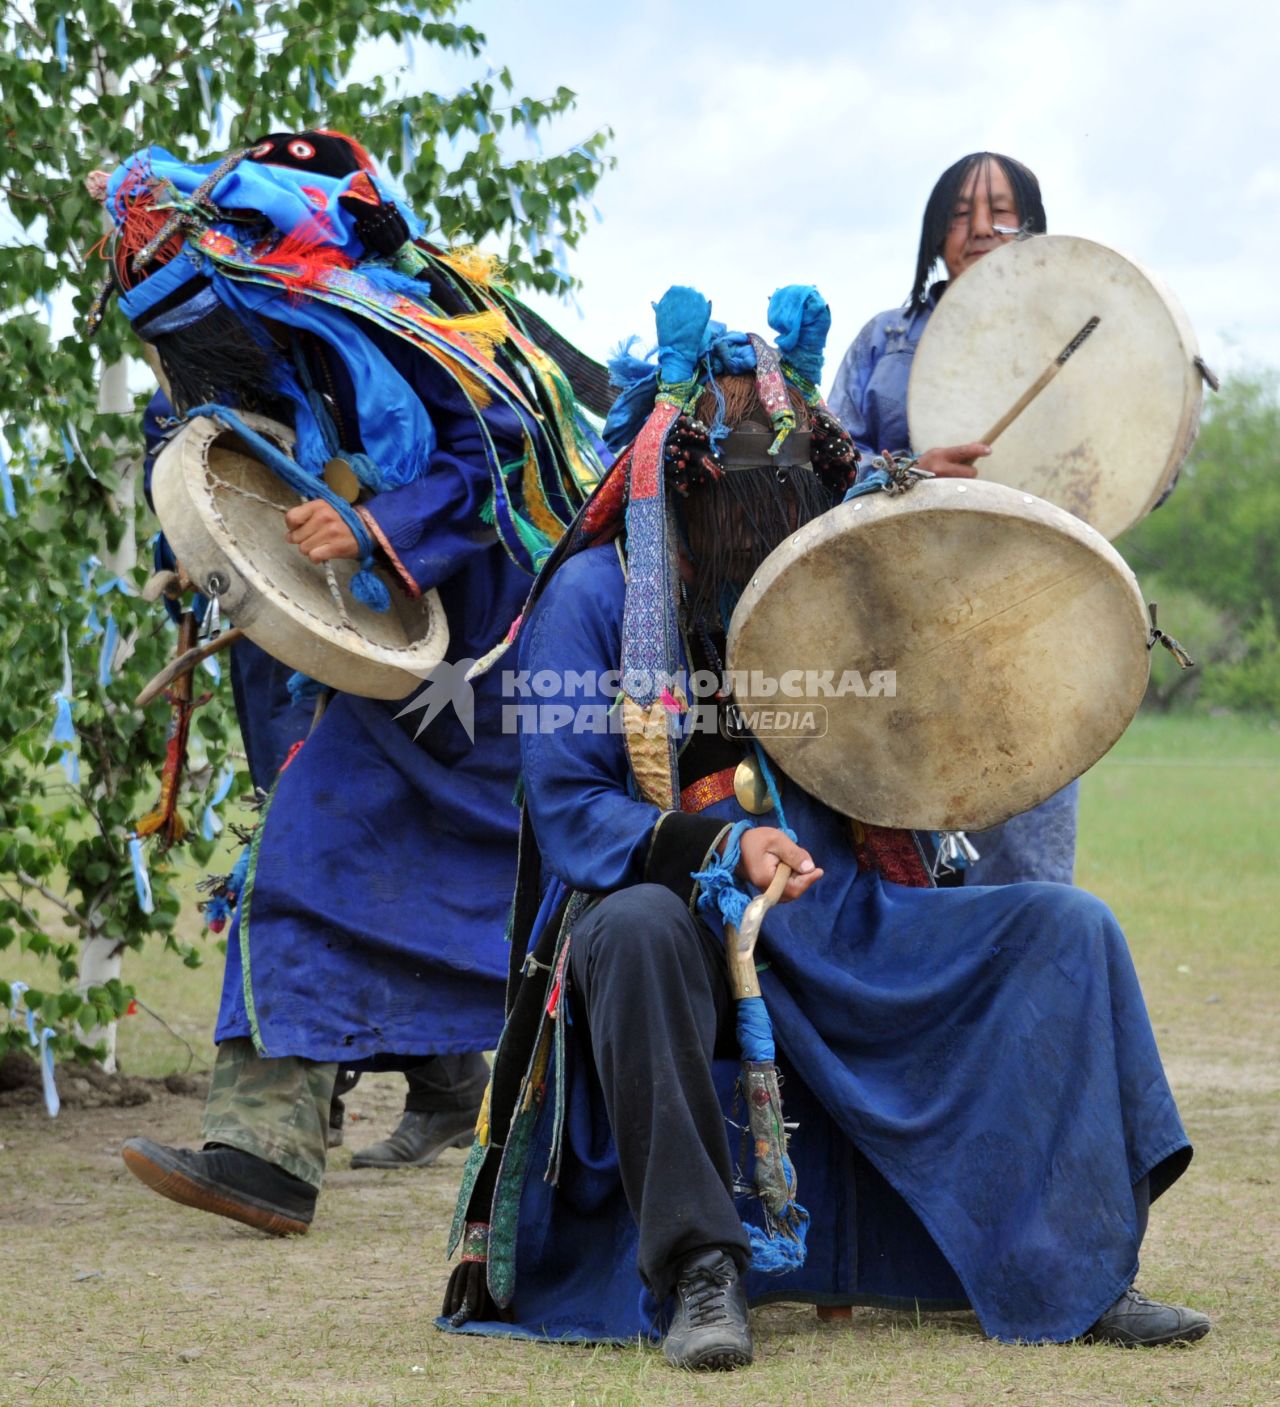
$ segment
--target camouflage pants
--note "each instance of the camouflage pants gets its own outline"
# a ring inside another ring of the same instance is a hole
[[[314,1062],[295,1057],[265,1058],[257,1053],[250,1039],[232,1039],[219,1045],[204,1114],[203,1133],[205,1141],[223,1143],[267,1160],[319,1190],[325,1169],[329,1108],[338,1069],[336,1064]]]

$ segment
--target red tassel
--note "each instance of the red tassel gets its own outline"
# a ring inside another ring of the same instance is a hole
[[[145,273],[140,275],[133,267],[133,257],[151,242],[171,216],[172,211],[155,206],[159,187],[150,172],[134,166],[130,169],[115,196],[115,214],[120,226],[115,248],[115,267],[121,288],[128,292],[145,276],[170,260],[181,250],[183,242],[182,232],[178,232],[163,246]]]
[[[333,271],[352,269],[354,261],[333,244],[334,234],[327,220],[317,215],[283,237],[267,251],[256,254],[255,262],[279,280],[291,295],[300,295],[322,283]]]

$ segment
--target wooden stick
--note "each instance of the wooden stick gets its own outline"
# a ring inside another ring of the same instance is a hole
[[[1000,418],[985,435],[980,438],[980,443],[991,446],[996,440],[1048,385],[1074,353],[1100,324],[1100,317],[1095,315],[1088,320],[1048,367]]]
[[[135,700],[135,707],[144,707],[167,688],[174,680],[189,673],[203,661],[233,644],[245,634],[240,627],[231,627],[213,639],[184,652],[161,671],[141,690]]]

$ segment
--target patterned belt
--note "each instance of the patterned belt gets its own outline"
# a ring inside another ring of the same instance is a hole
[[[682,812],[697,813],[718,802],[733,796],[736,767],[728,767],[705,777],[682,789],[680,797],[680,808]]]

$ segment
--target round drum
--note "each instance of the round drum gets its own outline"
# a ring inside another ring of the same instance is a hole
[[[914,357],[908,395],[910,438],[914,451],[980,441],[1094,316],[1100,323],[977,464],[979,475],[1034,494],[1071,511],[1112,539],[1146,515],[1173,482],[1197,434],[1202,397],[1196,338],[1177,300],[1157,279],[1110,247],[1074,236],[1046,235],[1011,242],[986,255],[951,284],[925,328]]]
[[[1086,770],[1118,740],[1141,703],[1148,677],[1148,620],[1138,583],[1117,552],[1094,529],[1060,508],[997,483],[938,479],[921,482],[901,497],[873,493],[842,504],[800,529],[767,559],[744,592],[730,623],[727,660],[741,722],[789,777],[826,804],[866,823],[915,829],[982,830],[1037,805]]]
[[[284,513],[302,499],[248,451],[235,433],[209,418],[195,418],[170,441],[156,461],[151,487],[155,510],[174,553],[199,590],[220,600],[221,611],[271,656],[334,689],[363,696],[393,700],[410,694],[443,658],[448,644],[448,624],[436,591],[411,601],[385,570],[377,569],[389,586],[392,606],[385,614],[368,609],[350,593],[350,581],[359,564],[349,560],[315,565],[287,540]],[[244,414],[245,425],[288,449],[294,438],[291,430],[262,417]]]

